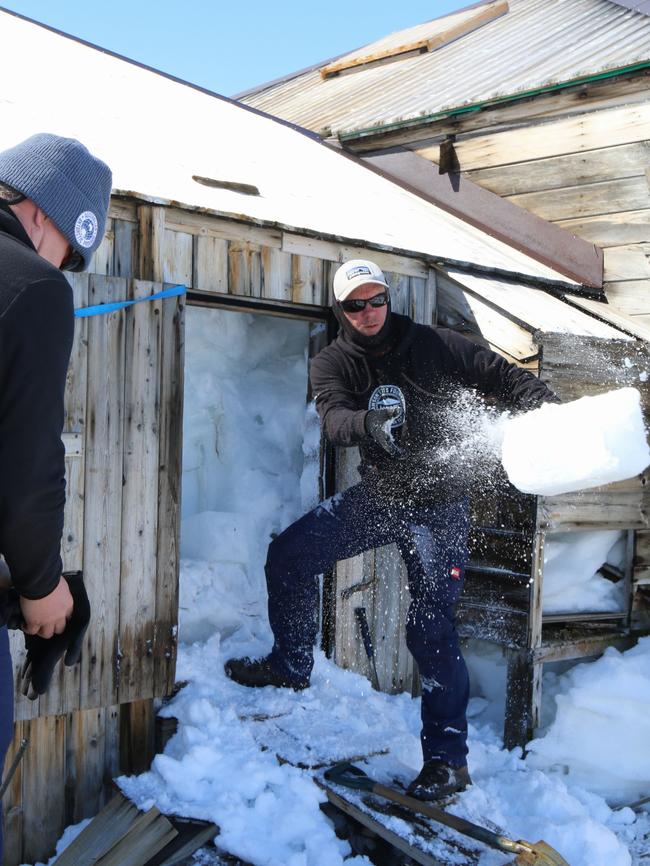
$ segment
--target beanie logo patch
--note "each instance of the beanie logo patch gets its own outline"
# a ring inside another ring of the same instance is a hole
[[[98,221],[96,215],[90,211],[84,211],[78,217],[76,221],[74,230],[77,243],[84,248],[88,248],[92,247],[96,239],[98,230]]]

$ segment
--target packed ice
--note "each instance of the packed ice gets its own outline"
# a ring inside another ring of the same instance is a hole
[[[523,492],[541,495],[554,495],[591,488],[631,478],[642,472],[650,462],[650,455],[641,407],[639,390],[629,387],[561,404],[547,403],[536,410],[514,416],[505,423],[502,450],[503,465],[512,484]]]

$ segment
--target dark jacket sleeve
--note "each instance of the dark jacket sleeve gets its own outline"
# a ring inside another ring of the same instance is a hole
[[[332,444],[344,446],[358,445],[367,438],[364,423],[367,410],[358,408],[353,394],[346,383],[342,368],[327,351],[323,350],[312,361],[310,367],[310,378],[317,409],[325,435]]]
[[[450,330],[442,329],[437,331],[449,353],[449,362],[468,384],[488,395],[492,395],[508,406],[519,409],[528,410],[536,408],[546,402],[561,402],[554,392],[533,374],[507,361],[500,355]]]
[[[62,571],[60,554],[65,498],[65,472],[64,449],[61,439],[64,417],[64,390],[73,337],[74,321],[72,292],[63,279],[52,278],[36,282],[23,289],[0,318],[0,548],[9,566],[14,585],[20,595],[32,599],[44,597],[56,587]]]

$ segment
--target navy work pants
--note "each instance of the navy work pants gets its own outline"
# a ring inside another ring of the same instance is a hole
[[[0,627],[0,777],[4,775],[3,770],[5,756],[11,742],[13,734],[13,672],[9,646],[8,632],[6,627]],[[0,863],[3,862],[2,816],[0,807]]]
[[[422,688],[422,743],[424,760],[439,759],[454,766],[466,764],[467,736],[466,710],[469,692],[467,668],[461,654],[455,623],[455,606],[462,589],[466,559],[469,522],[468,506],[465,500],[416,508],[395,504],[379,504],[362,483],[322,503],[286,529],[269,546],[266,567],[270,622],[275,641],[270,660],[274,669],[293,678],[308,679],[313,665],[313,646],[318,632],[314,614],[317,598],[317,575],[327,571],[338,561],[387,544],[396,543],[407,569],[411,601],[406,624],[407,645],[418,664]]]

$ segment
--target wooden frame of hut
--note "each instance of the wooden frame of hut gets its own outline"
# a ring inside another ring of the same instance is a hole
[[[442,322],[496,348],[516,362],[548,374],[559,390],[560,373],[566,374],[566,394],[581,392],[582,363],[573,350],[579,340],[596,341],[603,351],[643,352],[631,336],[576,308],[572,300],[600,293],[430,204],[294,128],[5,12],[0,17],[7,47],[31,45],[52,69],[45,89],[20,88],[0,107],[2,148],[41,128],[77,136],[112,164],[116,183],[106,235],[89,273],[71,278],[76,308],[130,299],[144,302],[78,321],[67,387],[65,432],[68,491],[63,549],[65,568],[83,568],[94,611],[80,668],[60,669],[49,693],[33,704],[17,694],[15,741],[6,765],[27,738],[28,748],[4,798],[8,866],[47,857],[65,825],[98,812],[116,774],[144,771],[156,749],[154,719],[158,702],[173,691],[177,640],[184,327],[185,303],[327,320],[332,269],[348,257],[374,258],[390,277],[394,308],[424,323]],[[514,535],[504,546],[492,532],[491,561],[474,557],[476,578],[462,611],[465,632],[506,642],[512,651],[510,738],[521,739],[517,712],[524,711],[526,730],[533,724],[542,654],[539,568],[543,533],[561,506],[515,497]],[[351,609],[362,602],[369,610],[383,689],[413,688],[416,681],[399,626],[407,603],[404,576],[390,551],[377,551],[339,565],[326,584],[324,640],[339,664],[365,670]],[[87,113],[69,125],[57,115],[55,95],[72,83],[103,103],[114,122],[112,132]],[[618,495],[625,507],[616,525],[647,526],[643,487],[636,482],[621,493],[605,491],[596,508],[606,526],[612,523],[598,509]],[[187,141],[149,132],[161,100],[180,127],[202,122]],[[353,480],[353,453],[335,454],[325,484],[332,490]],[[187,295],[152,301],[147,299],[173,283],[187,286]],[[494,595],[515,578],[516,593],[502,605]],[[551,355],[554,337],[534,342],[539,329],[565,334]],[[17,669],[22,661],[19,634],[12,641]],[[630,620],[617,623],[616,639],[625,639]],[[312,353],[322,347],[322,328],[312,341]],[[269,152],[261,158],[258,142],[264,141]],[[635,576],[648,575],[645,559]],[[78,67],[93,73],[78,81]]]

